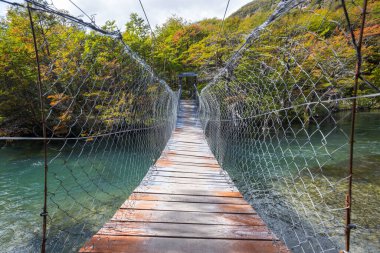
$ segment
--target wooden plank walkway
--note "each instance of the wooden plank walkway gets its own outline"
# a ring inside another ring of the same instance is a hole
[[[182,101],[176,129],[162,155],[130,197],[119,209],[111,220],[103,226],[96,235],[84,245],[80,252],[126,252],[130,253],[147,252],[164,253],[168,252],[199,253],[236,253],[257,252],[261,253],[278,252],[289,252],[283,244],[277,240],[251,206],[243,199],[241,194],[232,183],[227,173],[221,169],[206,143],[203,133],[195,118],[195,101]]]

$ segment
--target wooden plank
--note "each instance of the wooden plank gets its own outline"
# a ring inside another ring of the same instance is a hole
[[[168,143],[167,148],[168,146],[169,150],[187,150],[195,152],[200,152],[209,153],[211,152],[208,146],[206,145],[198,146],[200,145],[180,145],[177,143],[172,144]]]
[[[221,167],[209,167],[199,166],[195,166],[184,164],[178,164],[160,165],[156,163],[156,168],[165,168],[182,169],[186,169],[189,171],[199,172],[211,170],[215,172],[216,170],[218,173],[223,172],[220,168]]]
[[[203,185],[208,185],[213,184],[222,185],[227,188],[231,186],[233,186],[230,182],[222,180],[199,179],[198,178],[196,182],[195,183],[193,179],[185,178],[162,177],[159,176],[151,176],[148,181],[153,182],[168,183],[180,184]]]
[[[191,133],[183,132],[181,133],[174,133],[172,136],[171,140],[195,140],[199,142],[205,143],[206,141],[202,135],[202,133]]]
[[[212,174],[191,172],[187,173],[173,171],[169,171],[153,170],[155,171],[151,171],[150,175],[155,176],[165,176],[170,177],[189,178],[211,179],[220,180],[225,180],[226,178],[223,174],[215,173]]]
[[[219,192],[224,196],[236,196],[241,196],[238,191],[236,187],[232,186],[218,185],[201,185],[197,186],[185,184],[181,185],[165,184],[164,183],[160,184],[155,184],[147,181],[141,186],[149,192],[166,193],[173,192],[171,193],[185,194],[189,194],[183,192],[194,192],[194,195],[203,195],[220,196],[216,193]],[[141,188],[137,187],[136,191]]]
[[[169,145],[168,147],[167,145],[167,150],[170,151],[182,151],[194,153],[204,154],[208,155],[210,151],[209,148],[203,148],[193,147],[179,146],[175,146]]]
[[[133,193],[130,197],[129,199],[134,200],[158,201],[167,201],[182,202],[205,203],[212,203],[235,204],[246,204],[247,202],[243,199],[239,197],[238,198],[234,197],[229,197],[207,196],[186,195],[176,194],[165,194],[143,193]]]
[[[201,147],[207,148],[208,146],[206,142],[189,142],[178,140],[171,140],[167,143],[170,145],[182,146],[191,147],[199,147],[203,148]]]
[[[223,174],[223,173],[220,169],[216,168],[206,168],[200,167],[178,166],[174,166],[170,167],[164,166],[154,166],[156,167],[152,169],[154,170],[161,171],[167,171],[186,172],[196,172],[200,174],[207,173],[214,173]]]
[[[211,185],[219,183],[220,184],[225,184],[228,186],[233,186],[233,184],[231,180],[227,177],[217,177],[219,178],[206,177],[202,178],[196,177],[196,181],[194,181],[194,177],[192,177],[193,174],[188,173],[180,171],[160,171],[163,172],[174,172],[183,173],[183,176],[179,174],[177,174],[181,176],[171,176],[156,174],[151,174],[144,180],[147,181],[164,181],[170,183],[175,183],[175,182],[179,183],[181,182],[189,184],[196,184],[200,183],[205,184],[209,184]]]
[[[187,134],[192,135],[200,135],[203,140],[203,132],[201,130],[200,132],[193,129],[195,128],[189,129],[191,128],[183,128],[179,131],[174,131],[172,137],[174,138],[178,138],[175,136],[182,135],[180,134],[185,135]],[[208,142],[205,139],[204,140],[204,141]]]
[[[202,152],[210,154],[211,151],[210,150],[208,146],[209,145],[201,145],[203,146],[195,145],[178,145],[178,143],[174,143],[172,144],[168,143],[167,146],[171,148],[169,149],[179,150],[177,149],[190,150],[195,151]]]
[[[190,170],[184,171],[166,170],[162,168],[160,169],[154,170],[153,169],[151,174],[154,175],[173,176],[184,176],[199,177],[197,176],[204,177],[208,177],[217,179],[218,178],[226,178],[226,174],[221,173],[221,171],[213,171],[209,172],[202,170],[196,171],[192,171]]]
[[[165,188],[158,188],[148,187],[150,188],[143,187],[140,187],[136,188],[135,192],[140,193],[151,193],[172,194],[188,195],[199,196],[205,196],[226,197],[242,197],[242,195],[238,192],[232,192],[220,191],[214,190],[216,191],[211,191],[211,190],[206,192],[201,190],[193,189],[185,189]]]
[[[182,176],[190,176],[194,174],[194,172],[198,172],[197,175],[203,175],[208,176],[213,175],[217,176],[218,175],[223,176],[224,181],[231,181],[230,177],[226,174],[219,172],[221,171],[215,170],[210,170],[206,171],[202,170],[198,170],[194,169],[194,171],[190,173],[189,169],[185,168],[186,169],[181,168],[169,167],[159,167],[154,170],[155,173],[177,173],[177,175]],[[219,181],[220,177],[216,177],[218,178],[212,178],[208,180],[216,181]],[[153,172],[146,175],[155,176],[161,176],[161,175],[157,174],[151,174],[154,172],[152,171]],[[166,175],[162,175],[162,176],[163,177]]]
[[[170,150],[169,151],[165,151],[166,154],[171,154],[181,156],[186,156],[194,158],[202,158],[215,159],[210,152],[209,154],[202,152],[197,152],[184,150],[180,151]]]
[[[188,162],[172,161],[168,159],[164,158],[160,159],[159,159],[156,164],[159,166],[176,166],[178,165],[196,167],[217,168],[220,169],[220,166],[216,163],[196,163]]]
[[[173,162],[187,163],[196,164],[218,165],[218,163],[214,160],[216,159],[204,158],[197,158],[195,159],[194,157],[182,156],[173,155],[169,154],[164,157],[164,159],[167,159]]]
[[[115,214],[112,219],[112,221],[118,221],[145,222],[152,222],[185,224],[199,224],[220,225],[251,226],[264,226],[265,224],[257,214],[244,214],[246,215],[227,213],[212,213],[190,212],[175,211],[149,210],[139,210],[119,209]]]
[[[287,253],[286,248],[276,241],[235,240],[228,240],[216,239],[212,240],[208,239],[176,238],[150,237],[145,237],[129,236],[125,237],[119,236],[108,236],[96,235],[79,251],[83,253],[87,252],[88,253],[127,253],[131,252],[136,253],[144,252],[165,253],[213,253],[246,253],[250,252],[281,253]]]
[[[223,180],[215,181],[211,181],[206,179],[202,179],[196,182],[194,182],[194,180],[187,178],[160,177],[159,177],[150,177],[144,181],[144,186],[148,187],[155,186],[166,185],[171,188],[174,187],[186,188],[188,187],[195,188],[198,186],[200,187],[199,190],[203,190],[207,191],[211,189],[214,190],[219,188],[233,191],[237,191],[237,188],[232,184],[227,181],[221,181]],[[201,180],[205,180],[206,181],[201,181]]]
[[[165,190],[163,189],[170,190],[174,190],[176,189],[180,191],[181,190],[186,190],[190,191],[193,190],[206,192],[211,191],[217,191],[234,192],[238,192],[237,188],[234,186],[216,185],[218,184],[212,185],[199,185],[198,187],[193,185],[189,185],[185,184],[181,185],[166,184],[162,183],[163,184],[157,184],[153,182],[148,181],[144,181],[143,183],[143,187],[158,190]]]
[[[172,211],[195,212],[218,213],[228,213],[253,214],[257,214],[250,205],[246,204],[239,205],[231,204],[223,204],[201,203],[175,202],[157,201],[152,201],[136,200],[132,202],[132,206],[128,203],[124,203],[120,208],[130,209],[153,210]]]
[[[234,186],[226,182],[217,182],[219,181],[213,182],[196,182],[189,180],[185,181],[181,181],[181,179],[180,177],[178,181],[171,180],[174,178],[169,178],[170,180],[169,181],[165,179],[161,180],[156,180],[158,179],[153,180],[151,179],[150,178],[149,183],[145,184],[146,186],[155,185],[169,184],[180,185],[190,185],[193,187],[197,187],[198,185],[203,186],[203,185],[207,186],[211,184],[216,185],[220,187],[229,188],[229,187],[233,188]]]
[[[194,158],[198,159],[202,159],[215,161],[215,158],[210,154],[206,154],[203,152],[199,152],[197,153],[185,151],[181,151],[167,150],[169,151],[165,151],[162,153],[166,155],[164,156],[173,156],[186,158],[190,158],[194,159]]]
[[[171,139],[169,142],[169,144],[174,144],[194,146],[203,146],[207,147],[207,143],[204,141],[194,141],[196,140],[192,141],[188,140],[188,141],[183,139],[179,139],[175,140],[176,139]]]
[[[209,154],[210,152],[210,151],[209,147],[204,147],[183,145],[174,145],[168,144],[167,146],[168,150],[180,150],[184,151],[199,152],[205,153]]]
[[[112,221],[107,223],[99,230],[98,235],[136,236],[153,236],[162,237],[185,238],[219,239],[258,240],[267,240],[272,241],[274,237],[272,233],[264,226],[231,226],[219,225],[197,224],[183,224],[159,223],[131,222],[122,222]]]
[[[200,180],[209,180],[221,182],[230,182],[230,180],[226,177],[220,177],[216,178],[210,177],[204,177],[198,176],[200,177],[194,177],[191,175],[185,174],[179,175],[163,175],[163,173],[159,174],[148,174],[142,183],[144,183],[152,178],[154,178],[158,176],[163,178],[174,179],[180,179],[195,180],[193,179]]]

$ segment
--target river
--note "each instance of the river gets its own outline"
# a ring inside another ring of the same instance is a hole
[[[241,191],[273,230],[286,241],[295,252],[305,252],[309,249],[319,252],[336,252],[339,245],[343,245],[344,199],[346,184],[348,149],[346,134],[349,130],[349,113],[344,112],[334,115],[338,120],[338,124],[323,123],[320,133],[312,125],[307,131],[310,135],[300,132],[294,140],[293,134],[281,139],[267,137],[262,139],[246,139],[233,138],[228,141],[222,162],[223,168],[227,170]],[[119,138],[106,138],[101,141],[54,143],[49,143],[49,196],[48,203],[49,219],[48,248],[50,252],[71,252],[79,247],[111,217],[142,179],[153,162],[157,159],[164,144],[162,138],[157,140],[155,133],[145,133]],[[0,238],[1,252],[38,252],[40,246],[42,221],[40,215],[43,202],[43,170],[42,166],[43,148],[41,143],[33,141],[15,141],[11,143],[0,143]],[[380,247],[380,222],[379,218],[380,200],[380,112],[359,112],[356,133],[353,203],[353,222],[359,227],[352,232],[353,244],[353,252],[377,252]]]
[[[48,155],[49,159],[48,188],[48,237],[47,246],[48,252],[72,252],[76,250],[109,219],[139,184],[152,164],[159,156],[164,145],[164,136],[157,137],[157,133],[143,131],[138,133],[125,136],[102,138],[98,140],[72,142],[58,141],[49,143]],[[1,252],[38,252],[41,242],[42,220],[41,215],[43,203],[43,146],[41,142],[33,141],[14,141],[10,143],[2,143],[0,150],[0,241]]]

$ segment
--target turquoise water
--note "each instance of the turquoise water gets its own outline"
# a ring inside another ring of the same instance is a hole
[[[296,252],[336,252],[343,243],[343,232],[344,213],[342,209],[346,187],[347,156],[348,152],[347,137],[349,130],[349,113],[341,113],[333,116],[338,120],[337,128],[333,122],[325,122],[319,131],[312,125],[304,133],[294,125],[293,129],[297,134],[287,133],[286,137],[277,133],[269,133],[257,139],[232,135],[225,139],[219,138],[220,143],[228,143],[220,160],[239,188],[271,228]],[[48,248],[49,252],[72,252],[77,249],[110,218],[131,192],[140,182],[153,162],[159,155],[165,142],[165,137],[157,138],[157,133],[151,132],[116,138],[105,138],[100,141],[56,143],[49,143],[49,219]],[[41,142],[16,141],[11,143],[0,143],[0,238],[1,252],[38,252],[40,247],[42,218],[38,215],[42,212],[43,176],[42,161],[43,151]],[[353,221],[359,227],[352,232],[353,244],[353,252],[377,252],[380,247],[380,222],[378,212],[380,206],[380,112],[362,112],[358,114],[357,129],[357,138],[355,151]]]
[[[350,112],[344,112],[335,114],[325,121],[318,119],[320,126],[311,125],[304,128],[299,125],[294,124],[289,128],[279,129],[279,131],[265,131],[251,138],[244,131],[227,134],[217,141],[209,140],[214,146],[214,150],[219,156],[219,160],[230,175],[239,189],[252,204],[267,223],[286,243],[294,252],[336,252],[344,247],[344,220],[345,214],[344,205],[347,188],[348,154],[348,134],[350,130]],[[352,230],[352,252],[379,252],[380,246],[380,217],[378,211],[380,207],[380,112],[361,112],[357,114],[353,192],[352,223],[357,225],[357,229]]]
[[[134,135],[104,138],[97,141],[93,140],[88,142],[61,142],[49,143],[48,204],[48,237],[47,246],[48,252],[72,252],[76,250],[109,219],[139,184],[151,165],[158,157],[165,143],[165,136],[157,137],[154,132],[142,132]],[[43,148],[42,143],[31,141],[15,141],[11,143],[2,143],[0,150],[0,238],[1,252],[38,252],[41,241],[42,218],[40,216],[43,204]]]

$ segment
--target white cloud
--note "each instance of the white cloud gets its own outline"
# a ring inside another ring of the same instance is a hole
[[[190,21],[196,21],[205,18],[211,18],[213,17],[222,18],[228,0],[146,0],[142,0],[146,12],[150,22],[153,27],[163,23],[170,17],[174,15],[178,16]],[[74,0],[73,2],[90,15],[95,15],[96,24],[100,25],[104,24],[106,20],[115,20],[120,28],[123,29],[125,23],[129,20],[129,16],[132,12],[136,12],[142,17],[144,17],[138,0]],[[75,6],[71,4],[69,0],[52,0],[56,7],[68,10],[72,15],[81,15],[80,11]],[[232,13],[251,0],[231,0],[227,14],[227,16]],[[0,2],[0,15],[4,15],[7,5]]]

